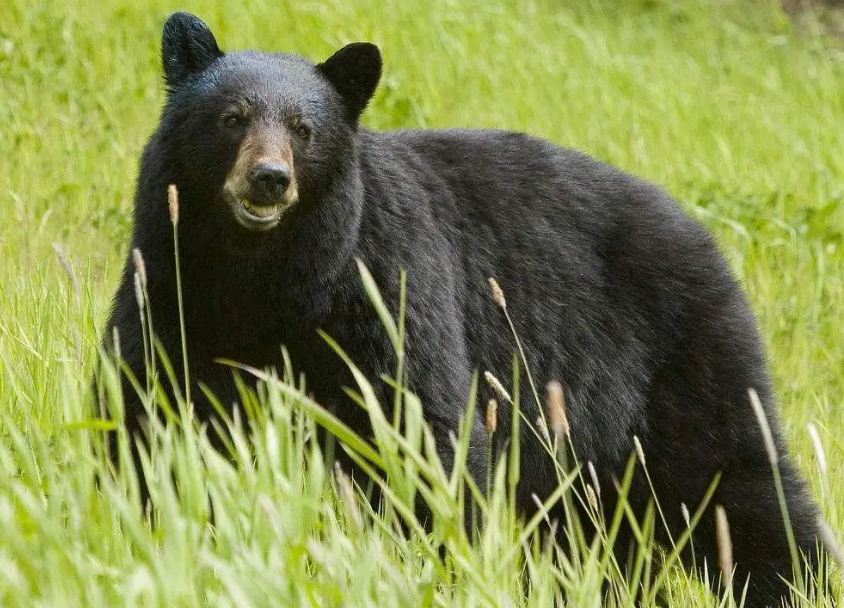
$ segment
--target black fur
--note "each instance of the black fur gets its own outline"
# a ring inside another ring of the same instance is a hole
[[[354,259],[364,260],[394,311],[398,300],[398,271],[407,270],[407,353],[409,381],[422,400],[445,464],[452,460],[448,432],[457,429],[474,371],[490,370],[501,379],[509,379],[514,343],[502,314],[490,297],[487,277],[498,278],[539,386],[554,378],[564,382],[573,441],[581,460],[594,462],[607,493],[630,455],[634,433],[641,438],[661,504],[676,536],[683,527],[680,504],[697,505],[715,474],[724,473],[714,501],[727,509],[741,585],[750,573],[750,607],[778,602],[792,567],[761,434],[747,398],[748,387],[757,389],[777,438],[791,518],[800,549],[812,556],[815,548],[815,511],[780,439],[765,359],[749,305],[710,236],[659,189],[579,153],[522,134],[496,131],[408,131],[377,133],[355,126],[381,75],[381,57],[373,45],[350,45],[319,67],[293,54],[221,53],[209,29],[196,18],[178,13],[164,26],[163,61],[170,90],[160,125],[144,151],[137,190],[132,244],[145,255],[155,330],[178,365],[180,348],[167,185],[175,182],[181,195],[180,240],[191,379],[207,383],[226,405],[237,399],[229,369],[212,361],[219,356],[258,366],[278,365],[283,343],[318,399],[354,428],[366,434],[366,419],[343,396],[342,387],[355,385],[346,368],[316,333],[320,328],[336,339],[371,379],[395,371],[393,351],[362,288]],[[255,124],[280,124],[299,113],[313,124],[308,140],[291,139],[300,200],[271,232],[253,233],[237,224],[219,192],[238,152],[239,131],[224,128],[219,117],[233,102],[251,103]],[[143,351],[129,259],[106,334],[119,329],[123,357],[143,379]],[[557,483],[550,462],[531,434],[525,431],[519,504],[526,511],[533,509],[532,493],[546,497]],[[712,513],[704,518],[694,545],[713,573],[717,563]],[[473,423],[472,474],[483,480],[486,463],[485,432],[480,412]],[[127,412],[133,430],[140,424],[141,405],[130,398]],[[634,507],[642,511],[650,494],[641,486],[633,494]],[[520,405],[532,421],[539,415],[532,398]],[[503,441],[510,423],[504,410],[498,433]],[[209,405],[197,399],[196,414],[211,417]]]

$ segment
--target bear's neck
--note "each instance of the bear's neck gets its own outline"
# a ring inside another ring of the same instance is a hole
[[[188,209],[202,209],[204,205],[188,187],[183,187],[181,195],[182,214],[178,226],[181,273],[186,317],[214,321],[223,329],[233,323],[254,329],[271,319],[294,326],[323,318],[328,315],[326,293],[348,293],[350,280],[359,280],[354,266],[363,211],[364,187],[356,157],[332,177],[317,198],[300,200],[289,221],[265,235],[246,235],[247,239],[239,242],[228,238],[226,232],[232,228],[232,222],[216,221],[204,222],[202,216],[193,216]],[[138,200],[157,201],[152,207],[136,211],[134,247],[139,247],[155,268],[162,269],[161,276],[149,279],[162,300],[175,300],[175,265],[173,231],[167,210],[166,191],[170,178],[162,173],[158,179],[141,179]]]

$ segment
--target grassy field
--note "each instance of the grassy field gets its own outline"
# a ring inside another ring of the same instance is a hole
[[[210,23],[224,49],[256,47],[323,59],[343,43],[364,38],[381,45],[386,77],[363,121],[372,128],[467,126],[521,129],[579,149],[662,185],[715,233],[748,292],[768,346],[788,440],[833,530],[844,531],[844,63],[843,44],[761,2],[664,0],[554,2],[550,0],[387,2],[368,0],[227,3],[196,0],[186,6],[165,0],[71,0],[62,3],[4,0],[0,5],[0,535],[0,606],[63,606],[550,606],[564,589],[572,607],[601,606],[601,580],[610,578],[620,606],[633,604],[600,547],[584,547],[574,560],[554,564],[547,553],[524,543],[535,527],[514,521],[500,490],[486,506],[492,525],[477,546],[469,546],[455,521],[461,497],[435,465],[397,460],[388,428],[379,458],[398,470],[388,513],[374,517],[317,458],[310,438],[318,412],[291,384],[275,384],[252,415],[233,421],[235,462],[214,455],[201,435],[161,430],[159,452],[150,467],[157,508],[152,526],[143,517],[129,472],[98,488],[93,481],[104,466],[85,399],[98,339],[127,247],[137,156],[156,123],[162,100],[159,54],[160,28],[170,11],[186,7]],[[435,477],[428,491],[442,518],[430,539],[411,531],[407,541],[391,522],[413,491],[420,470]],[[714,606],[718,600],[674,570],[661,591],[660,605]],[[826,451],[827,470],[822,473],[806,429],[813,421]],[[640,552],[642,568],[660,568],[646,539]],[[184,491],[178,498],[164,474],[171,466]],[[438,547],[448,546],[451,556],[443,561]],[[208,492],[216,519],[209,524]],[[534,592],[524,597],[525,578]]]

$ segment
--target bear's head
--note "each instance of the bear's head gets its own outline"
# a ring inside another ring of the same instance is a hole
[[[251,52],[222,53],[208,25],[193,15],[181,12],[173,14],[164,25],[162,43],[162,63],[168,91],[161,129],[169,151],[167,162],[179,164],[173,171],[180,190],[187,193],[190,216],[220,223],[237,223],[239,232],[262,233],[276,228],[282,220],[319,203],[337,175],[348,169],[349,156],[360,116],[374,92],[381,74],[381,56],[376,46],[368,43],[350,43],[319,65],[294,55]]]

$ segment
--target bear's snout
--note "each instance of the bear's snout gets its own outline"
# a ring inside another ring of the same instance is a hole
[[[279,162],[264,162],[257,165],[250,173],[249,181],[252,201],[267,204],[274,204],[283,198],[291,182],[291,172],[287,163]]]

